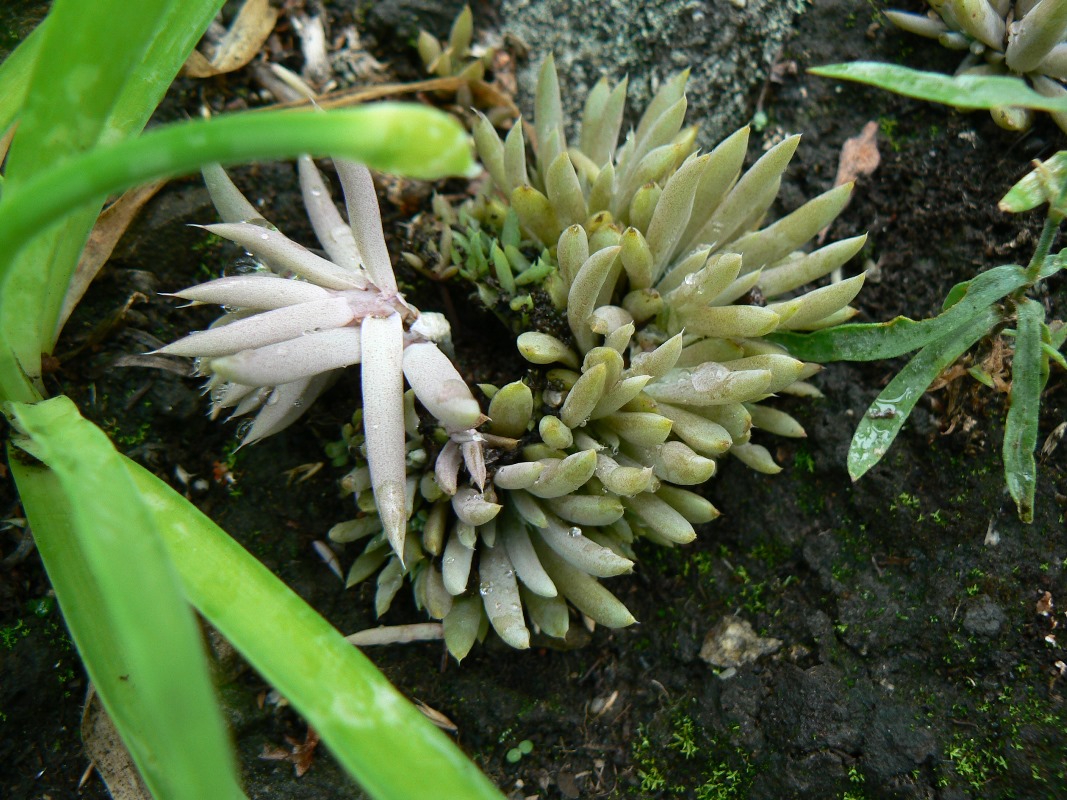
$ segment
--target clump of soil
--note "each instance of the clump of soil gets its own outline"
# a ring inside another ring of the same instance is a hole
[[[457,666],[437,643],[373,650],[369,655],[404,692],[443,712],[457,724],[459,743],[505,792],[515,797],[880,798],[1067,797],[1064,690],[1057,664],[1067,660],[1056,626],[1067,589],[1067,548],[1062,524],[1067,483],[1061,449],[1041,462],[1035,523],[1021,525],[1003,486],[999,449],[1004,396],[959,383],[923,399],[884,462],[853,486],[843,467],[851,434],[868,404],[903,362],[829,366],[817,379],[826,399],[782,403],[808,429],[808,439],[770,443],[785,472],[769,479],[728,460],[706,491],[724,514],[689,548],[642,547],[636,575],[609,582],[641,623],[623,631],[595,630],[581,649],[516,652],[492,639]],[[173,184],[150,205],[86,300],[60,346],[61,368],[49,379],[112,435],[118,447],[174,482],[176,466],[205,480],[188,488],[197,504],[345,633],[374,625],[369,585],[346,593],[313,553],[310,543],[351,512],[334,483],[341,472],[328,466],[306,482],[291,481],[287,471],[318,460],[350,415],[359,386],[346,376],[301,423],[279,436],[235,453],[233,428],[207,422],[196,381],[171,373],[110,369],[117,354],[145,351],[144,332],[166,341],[206,322],[154,295],[217,274],[238,254],[180,223],[213,219],[205,191],[193,180]],[[949,71],[955,56],[885,27],[873,6],[829,0],[806,8],[780,58],[798,64],[763,96],[768,122],[753,151],[797,130],[806,134],[781,195],[784,211],[830,186],[842,143],[871,120],[879,122],[882,163],[829,233],[832,239],[870,231],[863,257],[878,268],[858,300],[864,320],[932,316],[951,286],[992,265],[1027,262],[1041,224],[1040,214],[1009,216],[996,211],[996,200],[1039,158],[1063,146],[1062,136],[1047,119],[1023,136],[1002,132],[983,114],[968,115],[805,75],[808,66],[863,58]],[[11,797],[71,797],[86,765],[76,736],[85,681],[35,555],[0,566],[0,776]],[[263,748],[306,735],[305,725],[284,707],[256,702],[268,688],[254,673],[237,671],[221,691],[233,722],[250,796],[322,798],[352,793],[349,782],[324,751],[300,780],[285,763],[256,759]],[[705,634],[729,614],[749,622],[758,635],[783,641],[778,651],[719,674],[699,657]],[[310,241],[290,164],[237,170],[237,183],[253,189],[286,233]],[[464,370],[511,362],[510,336],[482,314],[457,336]],[[1065,376],[1055,371],[1043,396],[1041,440],[1066,416]],[[80,350],[97,322],[135,291],[147,295],[102,342]],[[1067,318],[1063,276],[1055,277],[1040,296],[1053,318]],[[383,622],[398,623],[421,619],[404,592]],[[0,482],[4,518],[15,514],[11,482]],[[3,557],[16,553],[18,532],[2,534]],[[170,100],[172,109],[195,97],[188,85]],[[450,299],[462,309],[476,307],[453,285]],[[523,739],[534,747],[516,761],[507,754]],[[80,797],[106,796],[92,778]]]

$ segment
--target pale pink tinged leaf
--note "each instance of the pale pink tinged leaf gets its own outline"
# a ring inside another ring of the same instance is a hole
[[[457,492],[458,480],[458,474],[462,461],[461,450],[459,444],[450,439],[442,448],[435,463],[435,478],[439,487],[448,495],[453,495]]]
[[[347,269],[358,272],[362,271],[360,254],[351,229],[341,216],[331,196],[325,181],[310,156],[302,156],[298,161],[299,176],[304,202],[317,238],[329,255],[333,262]]]
[[[367,281],[362,275],[345,269],[317,255],[278,232],[251,223],[223,223],[203,226],[205,230],[237,243],[253,254],[266,260],[271,268],[288,270],[322,287],[338,290],[366,287]]]
[[[271,386],[290,382],[358,363],[361,359],[361,332],[358,328],[347,327],[303,335],[298,338],[211,360],[211,371],[232,383],[256,386]]]
[[[398,290],[385,242],[377,196],[370,172],[364,165],[340,159],[333,159],[344,190],[349,221],[356,245],[363,259],[363,265],[373,283],[387,296],[395,295]]]
[[[247,445],[278,432],[288,426],[306,410],[304,399],[305,393],[310,387],[311,379],[305,379],[275,387],[263,403],[260,411],[242,441],[241,446]]]
[[[262,219],[261,213],[239,190],[219,163],[202,166],[201,172],[207,189],[214,205],[224,223],[236,223],[249,221],[255,219]]]
[[[398,313],[385,318],[367,318],[362,325],[362,381],[364,433],[375,501],[389,541],[399,558],[403,557],[406,528],[405,489],[406,476],[405,461],[405,436],[403,406],[403,323]]]
[[[478,424],[482,415],[480,407],[467,385],[448,357],[431,342],[412,344],[406,348],[403,358],[403,368],[409,384],[418,398],[430,413],[451,431],[470,429]]]
[[[323,300],[310,302],[265,312],[204,331],[194,333],[155,352],[165,354],[192,357],[218,357],[293,339],[308,333],[342,327],[353,321],[355,314],[349,302],[343,297],[333,297]]]
[[[331,292],[309,282],[265,275],[238,275],[224,277],[176,292],[172,295],[189,301],[260,310],[271,310],[328,298]]]

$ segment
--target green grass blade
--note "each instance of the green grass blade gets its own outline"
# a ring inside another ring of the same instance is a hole
[[[1034,300],[1022,299],[1017,304],[1017,331],[1013,358],[1010,403],[1006,420],[1003,447],[1003,457],[1006,481],[1010,494],[1016,503],[1020,519],[1027,523],[1032,523],[1036,480],[1036,464],[1034,454],[1037,442],[1042,380],[1042,352],[1041,331],[1044,320],[1044,307]]]
[[[408,104],[381,103],[348,111],[327,112],[270,112],[241,114],[171,125],[67,160],[14,190],[6,189],[0,204],[0,276],[5,272],[5,262],[26,246],[37,232],[97,198],[149,181],[189,173],[210,162],[231,163],[261,159],[294,157],[303,153],[339,155],[363,162],[374,168],[424,178],[469,173],[474,164],[465,132],[454,118],[428,107]],[[0,316],[5,320],[4,337],[8,346],[26,323],[26,309],[40,308],[45,292],[63,293],[67,287],[35,280],[35,265],[20,257],[17,270],[10,270],[0,285]],[[12,352],[0,345],[0,396],[27,401],[35,399],[31,383],[21,373],[32,370],[34,349]]]
[[[179,494],[135,462],[127,460],[127,467],[145,503],[153,509],[189,600],[314,727],[333,753],[372,797],[399,800],[429,796],[459,800],[501,800],[501,795],[452,742],[396,691],[368,659],[282,582]]]
[[[857,480],[882,458],[896,437],[918,400],[938,375],[995,326],[1002,316],[997,309],[991,307],[921,349],[886,387],[872,404],[858,426],[852,440],[848,456],[848,470],[852,480]]]
[[[175,124],[67,160],[23,185],[18,191],[9,188],[0,202],[0,254],[11,257],[38,231],[94,199],[150,181],[187,174],[210,162],[229,164],[245,161],[294,157],[303,153],[339,156],[357,160],[379,170],[423,178],[467,174],[474,167],[465,131],[453,117],[429,107],[411,104],[381,103],[350,110],[324,113],[286,111],[239,114]]]
[[[73,638],[99,695],[156,798],[243,798],[225,727],[211,686],[206,659],[195,618],[184,597],[151,511],[143,504],[123,462],[103,432],[81,417],[69,399],[62,397],[34,405],[10,404],[15,424],[28,438],[23,445],[41,462],[33,462],[12,447],[9,460],[43,560]]]
[[[42,21],[31,33],[0,65],[0,133],[5,132],[14,121],[25,100],[30,78],[36,64],[37,57],[44,39],[46,27]]]
[[[152,65],[154,72],[149,80],[138,71],[136,78],[125,83],[111,112],[106,119],[103,134],[107,142],[132,134],[141,132],[202,35],[224,4],[225,0],[170,0],[154,25],[153,32],[146,51],[145,63]],[[139,36],[147,36],[147,32],[139,32]]]
[[[858,82],[917,99],[950,105],[962,109],[989,109],[1008,106],[1024,107],[1039,110],[1067,113],[1067,98],[1051,98],[1042,96],[1028,86],[1023,79],[1017,77],[964,75],[952,77],[939,73],[920,71],[892,64],[869,62],[854,62],[813,68],[808,71],[818,76]]]
[[[781,332],[772,334],[768,338],[786,347],[798,359],[822,363],[833,361],[869,361],[896,357],[929,344],[982,312],[991,305],[1029,282],[1025,270],[1018,265],[1004,265],[984,272],[965,284],[958,285],[953,291],[954,303],[936,317],[920,321],[899,317],[886,323],[842,325],[810,333]]]
[[[19,114],[19,128],[7,160],[6,181],[11,191],[59,161],[73,156],[94,146],[108,130],[108,121],[126,84],[147,68],[149,74],[156,64],[144,64],[153,37],[144,33],[156,31],[157,22],[177,0],[139,0],[135,4],[122,0],[93,0],[90,9],[83,0],[55,0],[48,17],[24,104]],[[163,78],[165,86],[173,77],[172,73]]]

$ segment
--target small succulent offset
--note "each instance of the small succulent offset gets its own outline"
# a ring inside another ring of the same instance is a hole
[[[807,253],[798,250],[838,215],[852,187],[837,187],[761,230],[798,137],[780,142],[743,173],[748,130],[740,130],[708,154],[695,152],[696,129],[683,129],[685,73],[668,81],[619,148],[625,89],[600,82],[587,103],[579,147],[567,148],[556,72],[550,58],[541,71],[536,104],[536,158],[528,165],[521,123],[502,142],[484,117],[474,133],[490,177],[482,193],[456,216],[440,202],[437,209],[481,237],[443,230],[441,276],[460,263],[484,300],[503,312],[530,316],[531,290],[556,307],[537,317],[550,322],[518,335],[517,348],[532,365],[525,377],[500,387],[478,384],[489,401],[485,413],[456,369],[433,342],[444,340],[447,326],[403,301],[389,266],[369,176],[352,165],[338,164],[352,226],[350,231],[333,208],[310,160],[300,162],[304,193],[317,235],[333,261],[324,260],[248,218],[256,215],[218,171],[207,176],[226,224],[207,229],[240,243],[276,273],[292,271],[295,281],[260,274],[226,279],[178,293],[182,298],[236,307],[220,324],[163,350],[199,357],[217,408],[261,409],[246,442],[275,431],[303,412],[325,371],[362,361],[364,403],[332,455],[351,456],[357,464],[341,483],[355,498],[359,515],[330,529],[334,542],[365,542],[346,579],[351,586],[377,573],[376,610],[383,615],[407,576],[420,606],[442,622],[447,648],[461,660],[490,627],[510,646],[528,648],[532,630],[565,638],[573,606],[591,621],[617,628],[635,621],[624,605],[596,580],[632,571],[637,537],[667,546],[694,540],[696,526],[718,515],[707,499],[685,488],[706,482],[726,452],[761,472],[779,471],[767,448],[750,441],[753,427],[784,436],[804,436],[798,421],[760,402],[774,393],[818,394],[805,380],[816,370],[762,337],[776,330],[815,330],[849,319],[862,275],[799,295],[796,290],[841,266],[863,246],[862,235]],[[482,261],[471,265],[472,241],[482,241]]]
[[[463,8],[453,22],[447,42],[443,43],[427,31],[420,31],[417,42],[418,52],[425,68],[431,74],[440,77],[458,76],[473,81],[481,80],[484,76],[487,67],[491,64],[493,53],[491,49],[476,54],[471,47],[473,35],[473,16],[469,5]]]
[[[888,19],[903,30],[937,40],[947,48],[968,52],[956,75],[1005,75],[1025,78],[1040,95],[1053,98],[1067,98],[1067,0],[929,0],[932,11],[925,15],[896,11],[884,11]],[[1016,106],[999,106],[990,111],[996,124],[1010,130],[1027,130],[1032,123],[1033,110]],[[1061,129],[1067,130],[1067,114],[1053,111],[1052,116]]]

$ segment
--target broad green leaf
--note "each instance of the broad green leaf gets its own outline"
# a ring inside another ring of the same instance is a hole
[[[1044,317],[1044,308],[1040,303],[1024,298],[1017,303],[1017,332],[1012,363],[1012,378],[1009,408],[1006,419],[1003,446],[1003,456],[1007,486],[1016,503],[1020,519],[1027,524],[1033,521],[1033,509],[1036,484],[1036,466],[1034,454],[1037,441],[1042,381],[1042,350],[1041,333]]]
[[[10,105],[27,99],[7,167],[8,187],[16,186],[59,160],[92,147],[102,139],[113,141],[141,130],[192,48],[222,4],[221,0],[147,0],[131,5],[120,0],[101,0],[89,4],[76,0],[59,0],[46,19],[1,67],[5,90],[10,92]],[[31,305],[0,304],[0,395],[28,402],[40,398],[34,379],[40,374],[40,353],[51,352],[59,335],[58,320],[67,284],[104,199],[99,196],[22,251],[17,262],[0,263],[0,286],[12,266],[11,294],[32,298]],[[76,102],[63,101],[73,83],[78,85]]]
[[[105,136],[117,139],[130,131],[108,130],[108,121],[125,86],[145,73],[150,83],[159,64],[145,62],[162,16],[167,15],[176,0],[140,0],[134,4],[121,0],[93,0],[90,9],[83,0],[55,0],[47,19],[24,104],[19,113],[19,129],[8,156],[6,180],[11,191],[58,162],[91,148]],[[174,72],[161,77],[164,88],[173,78]]]
[[[949,298],[955,296],[955,302],[937,317],[919,321],[899,317],[887,323],[842,325],[806,334],[778,332],[766,337],[784,346],[798,359],[823,363],[833,361],[868,361],[896,357],[929,344],[988,310],[991,305],[1028,282],[1025,270],[1018,265],[1004,265],[989,270],[954,288]]]
[[[854,434],[848,456],[848,470],[852,480],[857,480],[882,458],[896,437],[917,401],[939,374],[994,327],[1002,316],[996,308],[987,308],[982,312],[928,344],[897,374],[869,408]]]
[[[1022,78],[1005,76],[988,76],[966,75],[951,77],[943,74],[916,70],[892,64],[869,62],[854,62],[813,68],[808,71],[818,76],[859,82],[913,98],[950,105],[964,109],[988,109],[1011,106],[1063,113],[1067,112],[1067,98],[1050,98],[1039,94],[1028,86]]]
[[[372,797],[399,800],[430,796],[458,800],[501,800],[501,795],[449,739],[399,693],[360,651],[346,642],[343,636],[237,543],[165,483],[129,459],[125,464],[144,502],[152,509],[189,600],[308,721],[342,764]]]
[[[1060,151],[1042,163],[1044,175],[1036,169],[1028,173],[1013,186],[998,203],[998,209],[1010,213],[1020,213],[1057,200],[1067,185],[1067,151]]]
[[[15,425],[26,436],[19,444],[39,461],[9,446],[9,461],[43,561],[72,636],[101,699],[153,794],[162,798],[242,798],[230,744],[210,682],[208,667],[195,618],[186,602],[151,511],[146,507],[122,460],[103,432],[81,417],[69,398],[62,397],[33,405],[9,404]]]
[[[304,153],[349,157],[376,169],[427,178],[469,173],[474,166],[465,131],[453,117],[422,105],[380,103],[351,110],[322,113],[286,111],[240,114],[170,125],[66,160],[14,190],[6,190],[0,202],[0,259],[11,258],[40,231],[96,198],[125,190],[133,185],[193,172],[204,164],[294,157]],[[0,311],[7,318],[25,323],[27,309],[39,309],[48,290],[62,295],[66,287],[23,280],[34,266],[19,258],[18,269],[6,275],[0,287]],[[17,360],[4,365],[0,351],[0,394],[15,399],[25,399],[28,385]],[[5,260],[0,260],[0,275],[4,274]]]

